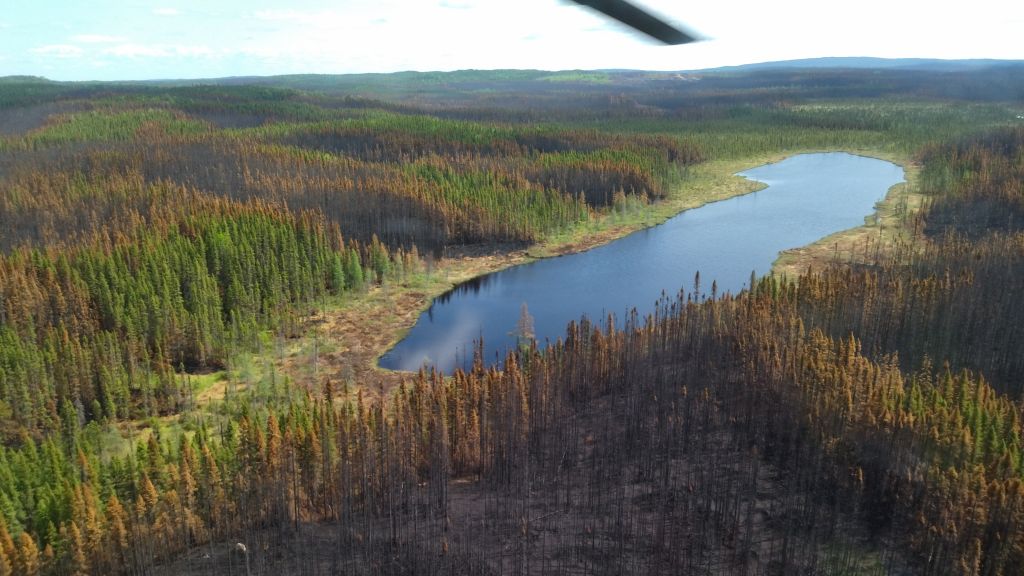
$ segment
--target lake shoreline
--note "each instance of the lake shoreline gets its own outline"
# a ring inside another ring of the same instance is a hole
[[[844,150],[800,150],[741,159],[712,161],[691,168],[686,180],[679,182],[668,199],[649,206],[631,222],[608,222],[608,215],[589,229],[551,238],[541,243],[523,247],[507,246],[500,250],[472,250],[436,262],[422,280],[405,285],[372,286],[364,292],[327,305],[307,318],[308,330],[289,345],[290,352],[273,363],[297,384],[316,390],[325,376],[338,385],[361,386],[364,393],[373,396],[388,391],[413,376],[413,372],[386,369],[378,365],[379,359],[404,338],[436,298],[463,283],[518,265],[587,251],[661,224],[685,211],[763,189],[764,185],[735,174],[801,154],[841,152],[889,161],[904,168],[910,182],[908,158],[878,151],[848,149]],[[316,378],[299,366],[305,356],[318,347],[322,350],[321,373]],[[205,398],[211,402],[222,399],[223,392],[214,391]],[[779,264],[778,259],[773,265],[773,273]]]
[[[756,158],[751,158],[729,161],[719,161],[706,163],[695,168],[677,188],[669,199],[646,210],[642,217],[627,223],[616,222],[616,216],[605,217],[596,234],[592,233],[577,237],[568,242],[547,242],[539,246],[535,245],[510,255],[504,262],[497,262],[495,266],[472,267],[476,273],[456,279],[433,296],[456,292],[460,283],[475,280],[483,280],[482,284],[486,284],[487,276],[498,273],[506,274],[508,267],[523,264],[535,263],[539,266],[531,266],[510,276],[501,276],[503,283],[507,285],[511,279],[526,274],[525,270],[532,270],[532,274],[539,274],[542,270],[547,271],[544,282],[548,284],[554,282],[559,286],[573,285],[577,275],[571,272],[565,282],[553,280],[551,276],[554,264],[542,264],[538,261],[558,256],[574,255],[578,256],[593,249],[608,246],[612,240],[622,240],[634,232],[641,230],[647,232],[672,219],[683,216],[689,210],[700,207],[706,212],[708,205],[720,201],[730,200],[731,205],[736,198],[764,188],[768,185],[758,181],[752,176],[738,174],[746,171],[759,170],[774,164],[790,160],[800,156],[818,154],[842,154],[848,157],[853,156],[865,159],[880,160],[899,167],[901,177],[905,172],[902,165],[906,162],[892,162],[892,155],[875,153],[870,151],[827,150],[829,151],[797,151]],[[456,324],[451,324],[451,317],[447,320],[439,320],[436,314],[441,313],[441,318],[446,318],[446,304],[442,301],[440,308],[433,310],[433,320],[428,324],[437,326],[438,321],[447,326],[447,329],[435,328],[435,334],[443,334],[446,341],[458,343],[450,346],[434,337],[424,340],[424,328],[420,327],[413,334],[414,340],[406,340],[409,335],[410,326],[396,333],[394,339],[387,348],[381,351],[382,356],[376,359],[386,367],[377,366],[378,370],[386,372],[392,369],[412,369],[413,364],[420,364],[419,360],[411,361],[422,353],[432,365],[436,360],[446,372],[451,370],[451,352],[445,352],[441,350],[467,350],[472,347],[466,343],[470,337],[466,331],[468,325],[463,320]],[[479,334],[487,342],[495,345],[493,350],[488,351],[488,356],[503,346],[502,342],[508,339],[506,333],[502,331],[495,332],[495,326],[515,325],[514,319],[505,318],[508,306],[507,298],[529,300],[531,310],[538,320],[563,316],[550,306],[543,296],[534,292],[532,296],[526,297],[532,291],[528,283],[518,282],[514,292],[508,292],[506,297],[492,295],[484,297],[495,304],[488,304],[486,308],[475,307],[465,312],[473,318],[489,318],[490,327]],[[735,278],[727,282],[727,276],[720,276],[723,271],[707,261],[700,265],[700,257],[694,256],[692,251],[680,261],[671,260],[673,266],[677,266],[685,262],[703,272],[708,269],[712,275],[719,277],[719,289],[736,292],[743,288]],[[765,262],[754,265],[759,275],[773,272],[770,266],[778,257],[773,248],[768,254],[762,248],[748,252],[746,249],[740,252],[748,261],[743,266],[758,262]],[[591,300],[591,309],[581,308],[580,313],[592,316],[609,312],[622,312],[618,309],[626,304],[627,308],[633,304],[614,299],[595,303]],[[538,330],[538,337],[546,337],[555,338],[563,326],[554,321],[549,321],[546,330]],[[716,233],[710,229],[700,235],[700,239],[692,238],[692,231],[686,242],[690,247],[706,238],[715,245],[720,245],[714,240]],[[814,231],[815,227],[811,226],[810,230],[801,234],[788,233],[779,238],[789,237],[799,243],[810,234],[819,241],[823,237]],[[880,202],[872,200],[868,209],[861,213],[864,208],[856,209],[856,214],[870,214],[869,219],[875,218]],[[672,234],[680,240],[679,230],[676,226],[674,230],[654,233],[663,235],[661,242],[669,240],[664,234]],[[426,297],[421,304],[420,312],[431,307],[434,300]],[[880,195],[887,199],[892,196],[892,188],[886,184]],[[848,215],[844,220],[840,219],[836,224],[843,231],[850,224]],[[650,252],[642,248],[639,255],[633,255],[627,261],[631,262],[637,259],[648,260],[641,255]],[[532,309],[537,302],[542,302],[550,309],[537,311]],[[582,285],[576,287],[574,293],[582,295],[590,291]],[[495,296],[504,302],[501,314],[497,313]],[[615,281],[610,277],[605,280],[611,284],[600,282],[588,286],[612,285]],[[634,270],[635,278],[648,278],[648,274]],[[666,279],[672,286],[681,282],[677,277]],[[779,208],[774,208],[776,216],[771,218],[770,223],[779,220]],[[646,296],[641,296],[636,302],[641,304],[646,301]],[[389,353],[396,352],[392,348],[397,348],[397,356],[388,357]],[[464,260],[456,264],[463,267],[468,262]],[[665,246],[674,246],[676,240],[672,240]],[[746,272],[743,276],[743,285],[749,274]],[[473,334],[472,338],[476,338],[476,329],[472,329]],[[489,293],[494,291],[493,285],[491,289],[484,288]],[[763,226],[764,222],[758,222],[755,226]],[[607,221],[612,221],[612,226],[606,226]],[[641,240],[632,240],[633,246]],[[591,258],[582,261],[597,262]],[[800,229],[787,227],[787,231]],[[472,295],[461,297],[475,299]],[[603,258],[613,257],[604,253]],[[593,270],[593,263],[586,269]],[[640,289],[647,290],[652,286],[647,286]],[[603,308],[603,302],[607,302],[607,308]],[[426,344],[432,340],[438,344]],[[649,277],[656,278],[661,272]],[[764,246],[772,246],[771,241]],[[493,313],[499,316],[492,319]],[[462,352],[460,358],[468,353]],[[817,203],[810,200],[810,205]],[[783,206],[783,211],[790,211]],[[729,277],[736,276],[730,272]]]

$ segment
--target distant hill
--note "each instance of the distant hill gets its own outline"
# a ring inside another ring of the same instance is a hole
[[[266,85],[307,90],[329,90],[371,88],[378,90],[382,88],[403,89],[498,83],[506,85],[543,84],[605,85],[612,84],[631,84],[653,80],[680,79],[680,74],[686,75],[685,79],[719,73],[753,73],[794,70],[910,70],[922,72],[969,72],[997,68],[1024,68],[1024,60],[973,59],[951,60],[915,58],[841,57],[823,57],[756,63],[700,69],[655,71],[623,69],[581,70],[556,70],[515,69],[435,71],[407,71],[384,73],[333,74],[297,74],[266,76],[244,76],[209,78],[97,82],[55,82],[39,76],[0,76],[0,84],[33,84],[44,83],[81,86],[140,85],[169,87],[203,85]]]
[[[676,80],[719,75],[739,75],[792,71],[841,71],[845,70],[910,71],[925,73],[968,73],[1008,67],[1024,69],[1024,61],[987,59],[953,60],[906,58],[896,59],[865,57],[827,57],[758,63],[707,69],[670,71],[651,71],[620,69],[594,70],[473,70],[378,73],[346,74],[296,74],[292,75],[231,77],[199,80],[167,80],[142,83],[169,86],[204,84],[231,85],[263,85],[319,91],[350,91],[394,96],[409,93],[424,94],[458,87],[469,90],[504,88],[540,90],[544,91],[569,86],[587,89],[616,86],[635,86],[652,81]]]
[[[575,107],[586,95],[606,99],[626,95],[636,99],[638,104],[670,109],[683,94],[692,103],[701,93],[714,100],[722,89],[737,94],[737,90],[762,91],[767,87],[809,97],[829,96],[841,93],[857,97],[876,97],[893,94],[914,94],[920,97],[978,100],[1014,100],[1024,97],[1024,60],[964,60],[857,58],[836,57],[770,62],[692,71],[584,70],[543,71],[539,70],[463,70],[447,72],[401,72],[388,74],[302,75],[227,78],[201,81],[184,81],[177,84],[257,85],[306,90],[329,94],[344,94],[405,103],[429,103],[517,108],[523,106],[522,94],[549,94]],[[745,94],[742,101],[751,102],[753,94]],[[657,98],[651,89],[663,95]]]
[[[54,82],[42,76],[18,75],[9,75],[7,76],[0,76],[0,84],[21,84],[44,83],[50,83]]]
[[[869,57],[824,57],[815,58],[757,63],[698,70],[691,71],[700,73],[727,71],[746,72],[780,69],[876,69],[880,70],[907,69],[942,72],[968,71],[1008,65],[1024,65],[1024,61],[1016,60],[977,59],[952,60],[911,58],[900,58],[896,59]]]
[[[1024,60],[948,60],[907,58],[831,57],[759,63],[688,71],[598,70],[474,70],[348,74],[305,74],[118,82],[53,82],[42,78],[26,76],[0,77],[0,109],[36,99],[44,94],[65,99],[79,98],[99,92],[149,92],[173,89],[188,91],[199,86],[233,89],[244,86],[312,92],[320,97],[344,97],[373,100],[376,106],[393,106],[470,107],[508,110],[517,109],[527,112],[539,96],[547,97],[546,105],[596,110],[626,106],[641,106],[652,112],[677,108],[681,102],[696,106],[711,103],[720,104],[724,93],[744,104],[797,97],[816,98],[843,94],[849,97],[874,98],[892,95],[979,101],[1018,101],[1024,98]],[[281,94],[264,92],[260,98],[282,98]]]

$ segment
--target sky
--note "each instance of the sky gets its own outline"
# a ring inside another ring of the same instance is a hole
[[[1024,59],[1024,3],[1017,0],[860,0],[856,2],[830,2],[819,0],[706,0],[702,2],[671,0],[638,0],[634,2],[709,40],[676,47],[661,46],[584,7],[562,0],[156,0],[0,0],[0,75],[38,75],[57,80],[125,80],[317,73],[325,74],[503,68],[687,70],[748,63],[828,56]]]

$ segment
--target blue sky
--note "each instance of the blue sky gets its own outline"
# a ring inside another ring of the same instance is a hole
[[[675,47],[658,46],[591,11],[561,0],[170,0],[154,2],[122,0],[5,0],[0,15],[0,75],[31,74],[60,80],[190,78],[297,73],[333,73],[506,68],[573,69],[621,68],[675,70],[819,56],[853,56],[1024,59],[1024,2],[1005,0],[931,0],[862,0],[856,3],[837,3],[818,0],[707,0],[703,1],[643,0],[636,2],[711,39],[700,44]]]

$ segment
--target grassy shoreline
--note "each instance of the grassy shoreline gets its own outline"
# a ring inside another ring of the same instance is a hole
[[[524,249],[483,256],[467,256],[441,261],[435,274],[444,273],[443,281],[435,277],[426,286],[408,287],[375,287],[364,297],[379,304],[368,310],[364,303],[352,302],[333,312],[342,316],[341,320],[351,326],[351,320],[345,312],[354,312],[363,317],[368,313],[387,311],[387,316],[401,318],[400,322],[385,321],[369,332],[379,336],[382,328],[391,338],[376,338],[377,346],[371,359],[360,353],[364,369],[356,371],[371,377],[370,383],[385,382],[392,384],[409,374],[377,367],[377,359],[405,336],[435,297],[464,281],[534,260],[577,253],[611,242],[637,231],[661,224],[684,211],[765,188],[764,184],[735,175],[740,172],[800,154],[820,152],[843,152],[882,159],[901,165],[907,173],[907,183],[894,186],[863,226],[834,234],[810,245],[782,254],[773,265],[773,273],[792,273],[805,268],[810,260],[821,265],[832,260],[832,254],[824,249],[838,241],[857,242],[877,231],[876,222],[881,222],[894,234],[899,234],[898,204],[910,196],[909,189],[913,186],[916,170],[906,157],[874,150],[847,149],[843,150],[799,150],[739,159],[710,161],[690,168],[666,200],[625,213],[608,213],[571,231],[556,235]],[[918,199],[913,207],[921,205]],[[373,366],[365,367],[368,360]]]
[[[199,406],[222,401],[230,389],[234,393],[249,388],[273,370],[288,379],[289,385],[317,390],[328,377],[338,386],[361,387],[366,394],[388,391],[411,374],[378,367],[378,359],[404,337],[435,298],[466,280],[527,262],[581,252],[662,223],[684,211],[765,188],[764,184],[735,175],[742,171],[804,153],[844,152],[883,159],[905,167],[908,183],[894,186],[863,226],[834,234],[809,245],[782,253],[773,265],[772,273],[794,276],[808,267],[833,260],[836,244],[856,246],[877,235],[880,226],[894,238],[902,233],[900,214],[919,205],[919,199],[909,202],[916,171],[907,158],[874,150],[847,149],[843,150],[797,150],[746,158],[710,161],[689,168],[666,199],[654,204],[629,206],[625,211],[605,213],[575,228],[528,247],[458,254],[432,263],[429,271],[380,286],[373,285],[362,293],[329,303],[309,316],[307,334],[289,341],[275,358],[254,358],[248,362],[263,367],[240,379],[240,370],[203,388]]]
[[[834,261],[863,262],[879,254],[885,254],[895,243],[907,240],[913,231],[908,229],[909,219],[923,207],[925,197],[917,190],[920,167],[905,157],[867,153],[860,155],[882,159],[901,166],[904,170],[904,181],[889,188],[884,198],[875,204],[875,211],[866,217],[864,223],[860,226],[836,232],[807,245],[783,251],[773,263],[771,274],[792,279]]]

